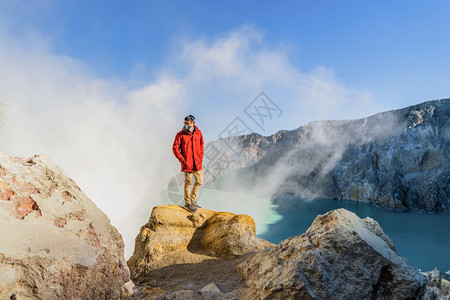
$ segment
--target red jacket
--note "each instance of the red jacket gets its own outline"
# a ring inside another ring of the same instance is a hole
[[[202,170],[202,163],[204,151],[204,143],[202,134],[198,127],[194,125],[195,130],[191,133],[184,130],[182,130],[176,134],[172,149],[174,154],[181,164],[181,172],[190,172],[198,170]]]

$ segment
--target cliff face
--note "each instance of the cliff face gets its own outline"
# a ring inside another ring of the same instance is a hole
[[[129,272],[123,253],[124,244],[121,235],[111,224],[106,215],[84,194],[73,180],[67,177],[59,167],[46,155],[37,155],[31,158],[8,157],[0,153],[0,299],[118,299],[122,287],[129,289],[131,282],[124,286],[129,280]]]
[[[206,145],[205,152],[216,150],[230,161],[226,164],[205,166],[209,173],[209,181],[204,184],[211,187],[253,189],[266,195],[288,194],[300,197],[317,197],[354,200],[370,202],[383,208],[401,211],[410,210],[437,213],[450,212],[450,128],[450,98],[423,103],[402,109],[385,112],[363,119],[343,121],[317,121],[290,131],[283,130],[267,137],[256,134],[237,136],[211,142]]]
[[[370,218],[361,219],[353,213],[344,209],[338,209],[317,217],[306,233],[282,241],[278,246],[254,237],[254,221],[248,216],[200,209],[192,214],[179,207],[170,205],[154,207],[148,223],[144,225],[136,239],[136,248],[133,256],[128,262],[133,279],[138,283],[135,293],[130,299],[327,299],[420,299],[423,295],[444,297],[448,297],[448,281],[439,274],[425,274],[408,264],[407,260],[399,256],[390,238],[386,236],[377,222]]]

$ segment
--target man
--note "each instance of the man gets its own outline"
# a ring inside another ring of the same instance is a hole
[[[184,184],[184,192],[185,208],[191,212],[195,212],[197,208],[201,208],[196,201],[196,200],[200,187],[203,183],[202,163],[204,151],[204,143],[201,131],[198,128],[195,124],[195,118],[191,114],[185,117],[183,129],[176,134],[172,149],[175,156],[181,163],[181,171],[184,172],[185,179]],[[194,176],[195,182],[191,193],[192,181],[192,175]]]

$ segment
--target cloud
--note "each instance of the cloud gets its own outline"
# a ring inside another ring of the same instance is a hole
[[[284,44],[267,44],[263,33],[256,28],[248,26],[242,26],[231,31],[227,35],[210,39],[194,40],[184,45],[182,52],[173,54],[177,59],[177,68],[184,71],[184,79],[189,95],[201,95],[189,107],[192,111],[209,112],[201,116],[204,126],[209,129],[211,139],[217,138],[221,130],[237,116],[245,117],[242,110],[263,90],[284,112],[282,118],[269,122],[263,131],[249,121],[248,125],[255,131],[266,135],[282,129],[292,129],[318,119],[350,119],[363,117],[383,110],[373,101],[370,90],[358,90],[347,87],[343,81],[337,77],[334,70],[319,65],[310,70],[301,70],[290,61],[293,55]],[[223,127],[213,126],[218,123]]]
[[[99,78],[91,67],[74,58],[54,53],[49,39],[37,34],[17,39],[0,30],[0,100],[5,104],[3,126],[0,130],[0,151],[11,156],[31,156],[38,153],[47,153],[86,193],[108,216],[124,237],[127,257],[132,253],[136,236],[141,225],[146,222],[153,206],[161,203],[161,197],[170,179],[181,171],[178,162],[173,156],[171,148],[174,136],[181,128],[182,118],[187,114],[193,113],[201,126],[206,141],[214,139],[235,116],[242,115],[242,110],[262,89],[274,98],[284,111],[283,118],[268,125],[268,132],[287,127],[297,127],[311,118],[328,117],[340,118],[352,114],[347,110],[365,112],[371,101],[369,92],[351,91],[336,79],[332,71],[323,66],[303,73],[290,63],[289,54],[280,46],[266,45],[263,34],[253,27],[244,26],[235,29],[223,36],[207,39],[195,39],[183,44],[180,50],[169,53],[172,63],[160,71],[156,80],[137,88],[125,81]]]

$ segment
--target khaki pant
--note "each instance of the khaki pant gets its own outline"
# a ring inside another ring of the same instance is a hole
[[[198,170],[200,171],[184,172],[185,179],[184,186],[184,195],[185,203],[186,205],[191,203],[196,200],[200,187],[203,183],[203,174],[202,170]],[[191,193],[192,181],[192,175],[194,176],[195,182]]]

